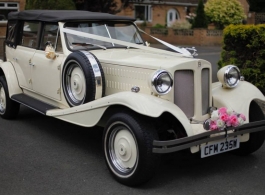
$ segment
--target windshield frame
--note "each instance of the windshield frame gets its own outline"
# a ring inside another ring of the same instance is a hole
[[[93,35],[97,35],[102,37],[109,38],[115,40],[119,40],[124,41],[130,43],[138,44],[146,46],[146,45],[137,26],[133,22],[129,21],[70,21],[72,22],[68,22],[64,23],[63,28],[68,29],[69,29]],[[108,49],[117,48],[126,48],[128,47],[124,45],[120,45],[113,43],[108,43],[103,41],[99,39],[91,39],[92,43],[91,45],[89,41],[88,41],[87,42],[87,46],[85,46],[85,42],[80,41],[80,43],[79,47],[73,47],[71,43],[78,43],[78,41],[71,41],[69,43],[70,36],[75,36],[81,38],[88,39],[88,38],[77,35],[69,34],[65,32],[64,33],[64,34],[66,46],[70,51],[87,50],[92,50],[101,49],[103,48],[98,46],[102,46]],[[120,30],[119,26],[114,26],[117,25],[121,25],[121,27],[123,27],[128,28],[126,27],[132,28],[133,26],[133,34],[134,34],[131,38],[131,40],[138,40],[138,42],[131,42],[124,40],[119,37],[117,37],[117,33],[123,34],[128,37],[129,37],[129,35],[124,33]],[[106,29],[105,34],[106,32],[105,36],[98,34],[86,32],[84,31],[86,30],[90,31],[93,27],[95,29],[102,34],[102,27]],[[84,25],[86,24],[89,26],[85,26],[84,29],[81,29],[80,26]],[[101,24],[97,26],[93,26],[93,24]],[[116,36],[112,36],[114,32],[116,32]],[[100,44],[101,41],[103,44]],[[105,44],[109,44],[107,45],[103,45]]]

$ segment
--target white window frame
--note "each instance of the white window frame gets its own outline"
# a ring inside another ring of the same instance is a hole
[[[167,26],[170,27],[175,21],[180,19],[180,16],[178,10],[171,8],[173,9],[169,9],[167,12]],[[174,18],[174,20],[170,22],[169,23],[170,13],[174,14],[172,15]],[[176,19],[176,15],[177,17],[179,19]]]
[[[0,2],[0,13],[1,15],[1,10],[14,10],[19,11],[19,6],[21,5],[17,2]],[[13,5],[17,5],[15,6],[10,6],[11,4]],[[1,5],[2,3],[3,5],[4,6]],[[2,21],[0,21],[0,22],[4,22]]]
[[[151,22],[152,22],[152,7],[153,6],[149,5],[136,4],[135,3],[134,8],[137,6],[141,6],[145,7],[145,17],[147,18],[146,21]],[[140,22],[138,23],[145,22],[144,20],[137,20],[135,22],[137,23]],[[137,18],[136,17],[136,13],[134,10],[134,16],[136,20]],[[148,11],[148,15],[147,16],[146,11]]]

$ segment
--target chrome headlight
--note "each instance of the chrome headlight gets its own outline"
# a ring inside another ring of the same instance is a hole
[[[156,71],[152,78],[151,82],[152,86],[153,89],[156,94],[163,95],[167,94],[171,89],[173,84],[173,80],[171,75],[170,74],[170,73],[165,70],[160,70]]]
[[[233,88],[237,86],[239,82],[241,75],[240,76],[240,71],[237,66],[232,65],[228,65],[220,69],[217,74],[218,80],[222,83],[224,87],[231,88]]]

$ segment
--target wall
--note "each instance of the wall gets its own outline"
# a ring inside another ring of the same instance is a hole
[[[175,45],[192,45],[197,46],[195,45],[202,46],[206,46],[221,45],[223,40],[222,31],[220,30],[195,29],[185,30],[176,30],[169,28],[162,29],[154,28],[147,28],[143,29],[146,33],[151,35],[157,38],[172,44]],[[142,36],[146,42],[147,41],[150,43],[155,43],[156,41],[150,37],[146,35]]]
[[[6,35],[6,31],[7,21],[0,21],[0,36],[5,36]]]
[[[242,5],[246,16],[248,16],[249,10],[249,5],[247,1],[248,0],[238,0]]]
[[[149,26],[154,26],[157,24],[165,25],[167,20],[167,14],[168,10],[173,9],[177,10],[178,13],[181,21],[186,19],[186,13],[185,6],[166,5],[152,5],[152,21],[147,21]],[[128,16],[134,18],[135,18],[134,14],[134,10],[131,8],[127,8],[125,9],[116,15],[121,15]],[[193,10],[192,7],[191,10]],[[144,5],[143,3],[142,5]],[[136,22],[137,24],[137,21]]]

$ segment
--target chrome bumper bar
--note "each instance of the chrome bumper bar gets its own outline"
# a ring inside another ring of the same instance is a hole
[[[253,122],[234,128],[227,129],[228,131],[233,129],[233,131],[232,132],[228,132],[224,130],[222,131],[207,131],[207,132],[188,137],[173,140],[165,141],[160,141],[154,140],[153,143],[153,153],[169,153],[178,151],[189,148],[193,146],[197,146],[201,144],[226,138],[244,134],[248,133],[252,133],[265,130],[265,120],[254,122]],[[224,135],[217,135],[213,137],[209,137],[212,135],[221,133],[224,132]]]

